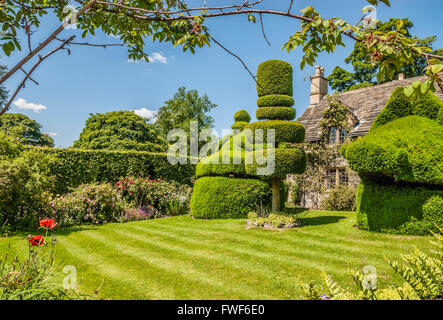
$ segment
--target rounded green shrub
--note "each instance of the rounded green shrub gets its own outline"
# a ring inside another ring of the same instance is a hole
[[[269,167],[269,163],[263,164],[256,161],[256,152],[249,152],[245,154],[245,161],[246,173],[251,176],[276,177],[285,178],[289,174],[299,174],[304,172],[306,168],[306,154],[302,149],[298,148],[276,148],[263,150],[263,157],[267,157],[269,152],[274,152],[275,160],[273,169]],[[266,174],[262,174],[257,171],[258,168],[265,168],[267,167],[271,169]],[[258,156],[262,155],[261,150]]]
[[[245,122],[249,123],[251,119],[250,115],[249,114],[246,110],[240,110],[236,112],[234,116],[234,121],[237,122]]]
[[[287,120],[289,121],[294,119],[296,115],[296,112],[294,108],[290,107],[261,107],[257,109],[256,114],[257,119],[262,120],[266,119],[273,120]]]
[[[244,128],[250,123],[248,122],[238,121],[240,122],[235,122],[231,127],[231,129],[235,130],[236,129],[241,131],[245,129]]]
[[[272,94],[279,94],[293,96],[292,72],[293,74],[292,65],[287,62],[279,60],[269,60],[260,64],[257,71],[257,93],[259,97]]]
[[[353,187],[345,185],[341,185],[336,188],[332,189],[328,194],[322,201],[322,206],[324,210],[331,211],[354,211],[356,204],[356,191]]]
[[[434,205],[432,201],[428,202],[428,200],[436,196],[443,197],[443,190],[436,189],[419,186],[402,185],[383,181],[377,181],[372,178],[364,177],[359,185],[357,189],[357,222],[360,229],[382,232],[421,235],[428,234],[430,230],[430,224],[424,219],[426,203],[430,203],[429,208],[426,214],[428,217],[433,216],[433,212],[431,208],[438,208],[438,205]]]
[[[264,130],[263,134],[264,142],[266,142],[267,134],[265,130],[270,129],[275,129],[275,140],[276,144],[281,143],[279,142],[298,143],[303,142],[305,135],[305,129],[303,125],[299,123],[294,121],[274,120],[269,120],[267,121],[261,121],[252,123],[247,126],[246,129],[251,129],[254,136],[255,134],[255,130],[260,129]]]
[[[248,212],[253,211],[261,205],[265,206],[271,201],[271,189],[268,182],[258,179],[246,179],[222,177],[202,177],[196,181],[190,203],[191,213],[195,218],[212,219],[243,218],[247,217]]]
[[[390,122],[383,126],[372,130],[365,136],[345,147],[345,155],[351,168],[360,173],[369,173],[373,175],[381,175],[399,181],[428,184],[443,185],[443,126],[432,120],[417,116],[408,116]]]
[[[278,94],[270,94],[272,95],[267,95],[259,97],[257,100],[257,106],[260,107],[266,107],[279,106],[292,107],[294,104],[294,100],[291,96]]]

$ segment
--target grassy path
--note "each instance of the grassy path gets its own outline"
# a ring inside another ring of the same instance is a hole
[[[366,265],[374,265],[377,269],[380,287],[390,282],[401,283],[401,279],[393,273],[383,257],[400,259],[400,253],[406,253],[415,246],[424,249],[430,248],[428,237],[406,237],[365,232],[352,227],[355,223],[355,213],[312,211],[304,218],[307,225],[298,229],[283,231],[275,231],[245,228],[244,220],[197,220],[185,216],[120,224],[110,224],[99,226],[84,226],[76,228],[58,230],[58,259],[65,265],[73,265],[77,269],[79,288],[84,293],[92,294],[101,285],[99,297],[109,299],[292,299],[302,297],[298,282],[321,281],[322,270],[343,284],[353,285],[347,272],[348,268],[360,270]],[[0,239],[0,253],[4,254],[10,243],[12,253],[25,255],[27,251],[25,234]]]

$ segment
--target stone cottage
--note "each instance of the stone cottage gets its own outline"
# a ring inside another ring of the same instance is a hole
[[[352,125],[353,129],[349,132],[339,130],[334,127],[329,128],[328,144],[342,144],[347,136],[354,137],[364,136],[369,130],[372,124],[375,119],[385,106],[393,91],[398,87],[403,87],[408,85],[417,80],[422,80],[426,78],[425,76],[405,79],[403,74],[400,74],[398,79],[390,82],[345,92],[337,95],[338,99],[347,106],[352,114],[353,121]],[[304,125],[306,130],[305,142],[314,143],[319,142],[321,135],[321,129],[319,125],[323,115],[323,111],[329,106],[326,96],[328,93],[328,81],[324,74],[324,68],[316,66],[315,75],[311,76],[310,103],[298,121]],[[329,168],[324,168],[324,182],[327,189],[335,188],[340,185],[345,185],[358,183],[356,174],[350,175],[350,170],[345,159],[339,158],[334,161],[334,166]],[[435,93],[439,98],[443,100],[443,93],[438,87]],[[305,205],[311,208],[309,199],[305,199]],[[352,182],[350,176],[354,177]],[[302,196],[309,198],[309,195]]]

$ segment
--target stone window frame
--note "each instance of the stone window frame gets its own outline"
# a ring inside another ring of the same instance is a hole
[[[349,185],[349,178],[350,176],[349,171],[349,167],[345,166],[340,166],[338,167],[328,168],[325,170],[325,174],[324,183],[327,190],[333,189],[336,188],[341,185]],[[346,179],[347,183],[343,183],[341,182],[340,171],[342,171],[343,173],[343,169],[345,172]],[[330,178],[335,175],[335,179],[332,187],[331,188],[332,183],[330,183]],[[330,172],[335,172],[331,174],[330,173]]]

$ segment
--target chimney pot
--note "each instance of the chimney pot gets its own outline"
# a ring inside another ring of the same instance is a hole
[[[405,74],[404,73],[400,73],[398,76],[398,80],[404,80],[405,78]]]
[[[325,69],[318,65],[315,68],[315,75],[310,77],[311,79],[310,105],[315,105],[319,104],[323,97],[328,94],[328,81],[326,77],[325,79],[324,73]]]

